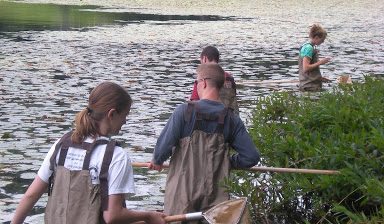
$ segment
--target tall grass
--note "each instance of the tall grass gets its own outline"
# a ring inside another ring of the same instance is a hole
[[[291,93],[276,93],[259,99],[253,114],[253,123],[250,132],[262,155],[262,165],[276,167],[284,167],[341,170],[341,175],[289,174],[270,173],[266,174],[251,174],[244,171],[237,171],[226,184],[231,192],[237,195],[247,196],[251,203],[253,216],[257,223],[373,223],[384,222],[384,79],[365,77],[365,83],[357,83],[337,87],[333,91],[321,93],[315,100],[309,95],[298,96]]]

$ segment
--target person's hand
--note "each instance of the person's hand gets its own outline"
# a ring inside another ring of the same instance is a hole
[[[160,172],[161,170],[162,172],[163,166],[161,165],[157,165],[152,161],[151,161],[148,166],[148,168],[152,170],[156,170]]]
[[[158,212],[150,212],[147,218],[146,223],[149,224],[164,224],[166,223],[165,219],[164,219],[166,215],[164,213]]]
[[[323,82],[331,82],[331,80],[330,79],[326,77],[322,77],[321,80]]]
[[[319,62],[321,65],[324,64],[328,63],[331,59],[332,58],[327,57],[325,58],[323,58],[319,60]]]

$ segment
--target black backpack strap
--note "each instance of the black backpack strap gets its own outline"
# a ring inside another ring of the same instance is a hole
[[[101,201],[101,205],[102,211],[104,211],[108,209],[108,176],[109,166],[111,162],[113,155],[114,149],[116,144],[116,140],[111,140],[107,145],[102,164],[99,177],[100,183]]]

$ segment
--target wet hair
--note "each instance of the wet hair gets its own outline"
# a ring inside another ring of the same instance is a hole
[[[96,137],[99,133],[99,123],[107,114],[110,109],[114,108],[118,114],[126,110],[130,110],[132,102],[132,100],[128,92],[124,88],[119,85],[112,82],[102,82],[91,91],[88,102],[88,106],[86,107],[76,115],[75,122],[75,126],[74,131],[71,137],[71,140],[76,143],[81,143],[87,136]]]
[[[201,64],[197,67],[197,71],[196,71],[199,76],[198,78],[202,79],[206,79],[206,81],[216,88],[219,89],[223,86],[225,79],[224,71],[220,65],[218,64]]]
[[[215,61],[217,64],[219,61],[220,55],[218,49],[216,47],[210,46],[206,46],[208,47],[205,47],[201,53],[200,57],[201,59],[205,56],[207,57],[209,61]]]
[[[327,36],[327,33],[324,28],[322,28],[319,24],[315,24],[310,27],[309,36],[311,38],[315,38],[316,36],[320,38],[324,38],[324,40]]]

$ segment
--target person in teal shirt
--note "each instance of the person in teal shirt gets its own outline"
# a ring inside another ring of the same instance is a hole
[[[329,58],[318,59],[318,51],[315,47],[323,43],[327,36],[327,32],[318,24],[314,24],[310,29],[309,34],[309,41],[301,46],[299,56],[299,81],[300,79],[299,88],[302,91],[320,91],[322,88],[322,82],[330,80],[321,76],[320,65],[328,63],[331,59]]]

